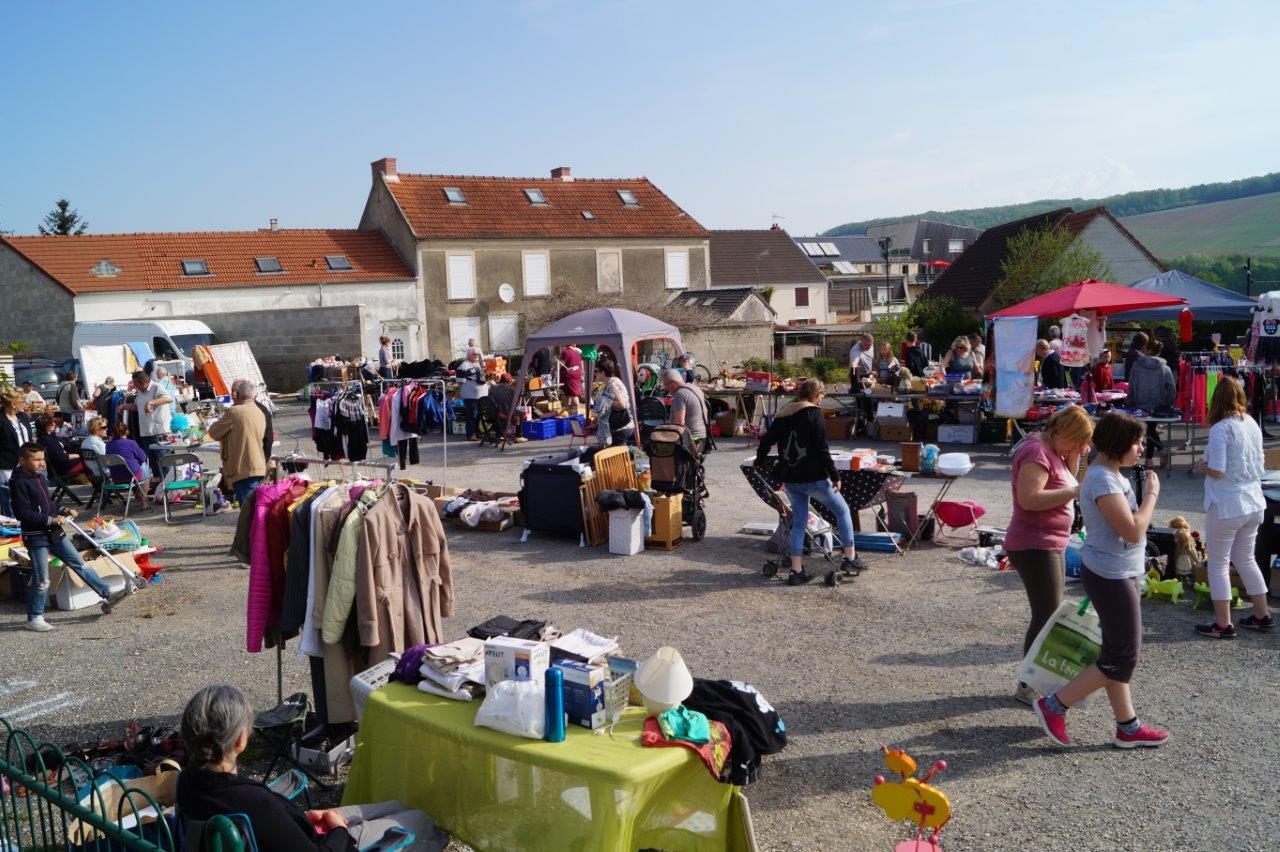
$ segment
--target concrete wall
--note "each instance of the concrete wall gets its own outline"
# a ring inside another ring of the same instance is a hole
[[[348,355],[360,351],[366,322],[362,305],[318,307],[265,311],[223,312],[182,317],[204,321],[224,342],[248,341],[270,390],[281,392],[296,391],[306,383],[306,365],[319,356],[338,353]]]
[[[1159,274],[1163,271],[1155,264],[1122,232],[1105,216],[1097,215],[1078,238],[1100,253],[1112,269],[1112,280],[1116,283],[1128,285]]]
[[[608,249],[622,251],[623,292],[666,293],[665,248],[676,248],[689,250],[689,290],[707,289],[708,259],[705,239],[666,242],[615,240],[425,240],[418,242],[417,263],[422,288],[425,341],[424,351],[431,357],[448,361],[451,357],[449,319],[471,317],[479,321],[479,345],[487,351],[491,346],[487,319],[492,315],[522,315],[532,302],[556,298],[558,293],[598,293],[597,250]],[[447,253],[456,251],[473,252],[477,294],[475,300],[448,300]],[[523,251],[548,251],[549,295],[528,297],[524,296]],[[510,284],[517,294],[513,303],[503,303],[497,294],[502,283]],[[521,342],[528,329],[520,328]]]
[[[773,345],[773,322],[707,326],[695,328],[681,328],[681,334],[686,350],[692,353],[699,362],[707,365],[714,375],[720,365],[712,360],[712,349],[716,360],[726,362],[731,369],[740,365],[748,357],[770,358]]]
[[[0,245],[0,342],[22,342],[29,346],[32,353],[58,358],[69,357],[74,320],[74,302],[72,294],[8,246]]]
[[[75,299],[75,321],[176,317],[181,316],[204,321],[216,332],[214,319],[222,313],[262,313],[265,323],[272,325],[280,335],[290,336],[310,330],[297,322],[301,311],[342,306],[362,306],[364,322],[360,337],[353,343],[344,341],[340,351],[374,357],[378,348],[378,337],[388,329],[409,327],[406,360],[416,360],[424,350],[420,343],[415,346],[416,328],[406,322],[419,322],[418,289],[414,281],[334,284],[123,292],[82,294]],[[317,335],[317,343],[323,343],[323,337]]]

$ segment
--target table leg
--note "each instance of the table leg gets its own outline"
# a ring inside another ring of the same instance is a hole
[[[936,504],[943,500],[955,479],[949,478],[944,481],[935,498],[930,504],[928,511],[922,519],[908,542],[907,546],[899,551],[904,555],[916,545],[923,530],[931,519],[936,519]]]

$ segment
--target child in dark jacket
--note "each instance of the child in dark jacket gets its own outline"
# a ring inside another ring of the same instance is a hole
[[[808,379],[802,384],[796,400],[781,409],[761,441],[755,461],[757,467],[767,464],[770,449],[776,445],[779,453],[775,469],[786,490],[792,509],[789,549],[791,572],[787,579],[788,586],[806,583],[813,578],[803,568],[805,536],[811,499],[817,499],[836,513],[844,557],[841,569],[855,575],[867,567],[854,553],[852,516],[848,505],[838,490],[838,473],[829,451],[824,418],[819,404],[825,393],[824,384],[816,379]]]

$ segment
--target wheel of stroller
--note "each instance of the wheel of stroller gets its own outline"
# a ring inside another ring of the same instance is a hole
[[[762,568],[762,572],[765,577],[772,577],[777,574],[779,567],[775,561],[767,561]]]
[[[832,587],[839,585],[841,581],[841,578],[839,572],[835,570],[831,570],[826,573],[824,581],[827,586]]]
[[[690,521],[691,529],[691,536],[694,541],[700,541],[705,537],[706,527],[706,516],[704,511],[700,509],[696,509],[693,513]]]

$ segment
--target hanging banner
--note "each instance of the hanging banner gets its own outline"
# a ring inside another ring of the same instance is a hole
[[[1064,318],[1061,324],[1062,344],[1060,351],[1060,359],[1063,366],[1070,367],[1082,367],[1090,364],[1089,333],[1091,323],[1089,318],[1077,313]]]
[[[994,340],[996,363],[996,416],[1014,418],[1024,417],[1033,400],[1034,362],[1038,317],[1007,317],[994,320]]]

